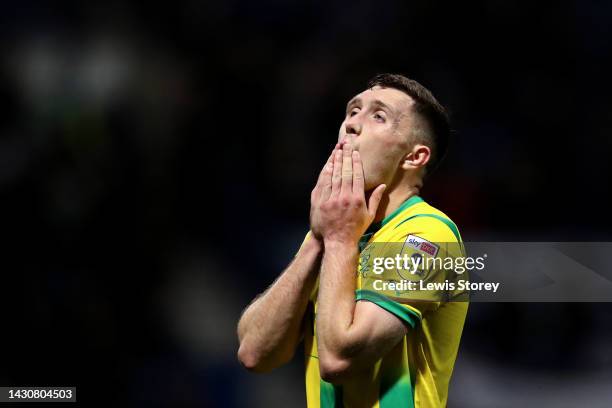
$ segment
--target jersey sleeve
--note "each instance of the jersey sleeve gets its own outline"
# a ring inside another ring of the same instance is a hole
[[[358,284],[356,295],[357,300],[371,301],[395,315],[412,327],[419,323],[424,314],[437,309],[441,303],[457,297],[456,284],[451,285],[457,278],[453,265],[456,259],[463,256],[463,247],[458,234],[449,225],[450,220],[439,217],[422,216],[413,218],[399,224],[386,237],[385,242],[379,241],[372,242],[361,252]]]
[[[302,248],[308,240],[312,238],[312,232],[309,230],[305,236],[303,240],[295,254],[294,257],[298,255],[297,254]]]

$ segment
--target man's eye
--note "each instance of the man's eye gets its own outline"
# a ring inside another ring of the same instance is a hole
[[[377,121],[384,122],[385,120],[385,116],[380,113],[375,113],[374,116],[375,120]]]
[[[350,118],[351,117],[356,115],[359,111],[359,109],[357,108],[352,109],[349,113]]]

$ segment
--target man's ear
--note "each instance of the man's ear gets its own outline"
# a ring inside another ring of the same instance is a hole
[[[413,169],[424,168],[427,164],[431,158],[431,150],[428,146],[421,144],[416,143],[413,147],[411,151],[405,156],[401,164],[402,169],[407,170]]]

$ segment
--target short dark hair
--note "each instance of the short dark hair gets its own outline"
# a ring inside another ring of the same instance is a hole
[[[425,120],[431,130],[431,133],[425,142],[429,146],[432,151],[432,157],[426,167],[428,172],[433,171],[440,163],[447,153],[450,136],[450,126],[449,117],[446,109],[442,106],[428,89],[416,81],[405,76],[398,74],[383,73],[375,76],[368,83],[368,88],[372,88],[378,86],[385,88],[391,88],[399,90],[410,96],[414,101],[413,110]]]

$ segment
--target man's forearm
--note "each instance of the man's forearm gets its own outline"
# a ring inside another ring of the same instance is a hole
[[[238,357],[244,366],[255,371],[268,371],[288,361],[292,356],[301,335],[300,329],[309,296],[314,288],[322,254],[322,243],[311,236],[304,244],[291,264],[269,288],[246,309],[238,324],[238,335],[240,343]]]
[[[320,357],[326,361],[328,357],[335,359],[341,357],[350,357],[350,355],[339,356],[338,350],[352,355],[358,345],[353,342],[354,333],[353,320],[355,308],[356,270],[358,263],[358,255],[357,245],[348,245],[333,242],[325,244],[325,254],[322,261],[318,300],[317,319],[317,338]]]

